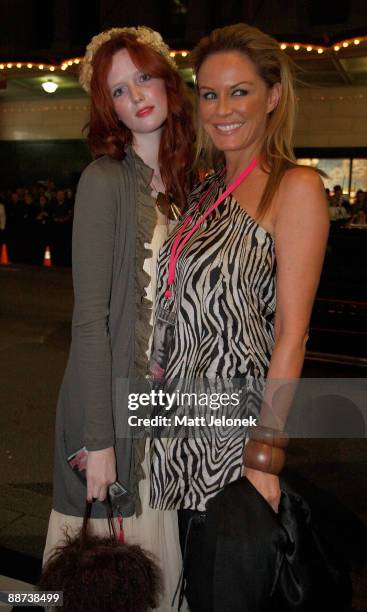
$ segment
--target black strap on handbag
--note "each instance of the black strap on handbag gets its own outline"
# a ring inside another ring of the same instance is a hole
[[[91,502],[86,499],[85,508],[82,526],[80,534],[80,543],[81,549],[84,545],[87,538],[89,519],[90,521],[93,502]],[[112,538],[117,539],[116,528],[113,520],[114,516],[111,501],[108,495],[104,503],[106,511],[106,517],[107,517],[110,536]]]

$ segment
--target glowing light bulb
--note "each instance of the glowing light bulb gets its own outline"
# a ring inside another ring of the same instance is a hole
[[[355,46],[356,45],[360,44],[360,40],[359,39],[355,39],[354,42]]]
[[[49,70],[53,72],[54,70],[55,72],[55,67],[54,66],[50,66]]]
[[[17,63],[17,65],[16,65],[18,69],[22,67],[22,64],[21,63]]]
[[[343,42],[343,47],[346,48],[350,45],[349,44],[348,42]]]
[[[336,52],[340,50],[340,46],[339,45],[335,45],[334,48],[334,49]]]
[[[312,51],[312,46],[307,46],[307,51],[310,52]]]
[[[294,50],[298,51],[300,48],[301,47],[297,44],[295,45],[294,46]]]
[[[12,63],[8,63],[7,66],[8,68],[12,68],[13,64],[12,66]]]
[[[43,70],[44,69],[44,65],[43,64],[39,64],[38,68],[40,69],[38,70]]]
[[[50,80],[47,81],[42,83],[42,87],[45,92],[51,94],[55,92],[58,88],[58,86],[54,81]]]
[[[317,52],[319,53],[317,54],[322,54],[323,53],[323,49],[322,48],[318,48]]]
[[[280,45],[280,47],[283,51],[284,50],[287,48],[287,45],[283,43],[283,44]]]
[[[181,53],[182,57],[185,57],[189,54],[185,51],[184,51]]]
[[[176,54],[176,53],[172,51],[171,53],[170,51],[170,57],[174,58]]]
[[[30,70],[33,66],[31,63],[28,63],[27,66]]]

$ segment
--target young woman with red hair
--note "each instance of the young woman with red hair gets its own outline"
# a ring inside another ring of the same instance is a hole
[[[144,379],[147,372],[147,356],[150,340],[152,303],[155,292],[155,263],[160,246],[167,237],[169,222],[183,208],[188,187],[194,137],[191,119],[191,105],[176,67],[160,35],[145,27],[133,28],[114,28],[93,38],[87,49],[82,67],[80,81],[91,97],[88,143],[95,160],[84,170],[78,186],[73,233],[73,277],[75,298],[70,355],[60,393],[57,413],[53,503],[44,557],[44,562],[62,537],[64,528],[75,529],[81,525],[86,499],[93,500],[92,522],[95,533],[104,533],[107,528],[105,509],[101,502],[106,498],[108,486],[118,479],[133,493],[131,505],[123,508],[125,535],[130,542],[136,542],[160,557],[166,584],[166,598],[160,610],[171,609],[169,599],[175,586],[181,563],[175,512],[160,512],[148,508],[149,488],[147,479],[141,480],[141,463],[148,470],[148,448],[121,436],[119,425],[128,407],[116,402],[118,379]],[[68,457],[83,447],[89,452],[83,454],[86,469],[87,489],[67,463]],[[170,544],[164,549],[165,539]]]

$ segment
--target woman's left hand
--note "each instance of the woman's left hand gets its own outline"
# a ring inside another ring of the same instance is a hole
[[[279,480],[278,476],[245,467],[244,470],[244,475],[252,484],[271,506],[277,514],[280,500],[281,492]]]

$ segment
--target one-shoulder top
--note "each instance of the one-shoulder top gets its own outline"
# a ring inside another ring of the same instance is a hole
[[[172,288],[174,308],[177,314],[165,374],[166,381],[184,379],[232,379],[246,377],[265,379],[274,343],[274,322],[276,298],[275,272],[276,266],[273,237],[238,204],[231,194],[212,213],[186,243],[178,259],[174,283]],[[225,485],[241,476],[243,446],[246,435],[245,428],[241,437],[222,438],[218,431],[207,432],[200,438],[185,438],[174,436],[165,440],[155,439],[152,447],[151,506],[162,509],[189,508],[203,511],[207,501]],[[186,216],[191,215],[192,219],[182,236],[184,238],[203,212],[211,205],[226,188],[221,174],[217,173],[192,192],[189,202],[189,209]],[[162,247],[158,261],[156,305],[164,304],[170,254],[174,240],[180,230],[180,224]],[[195,208],[203,193],[211,187],[210,195],[199,210]]]

